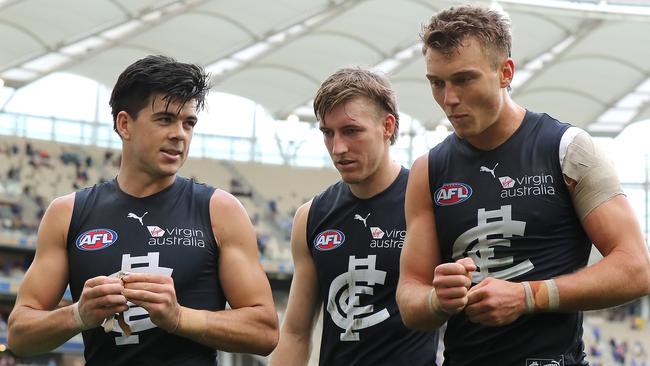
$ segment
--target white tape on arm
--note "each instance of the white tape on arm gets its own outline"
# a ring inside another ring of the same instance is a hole
[[[547,289],[548,297],[548,311],[556,311],[559,307],[559,291],[555,282],[552,278],[544,281],[546,285]]]
[[[525,294],[525,299],[526,311],[531,314],[534,310],[535,306],[535,302],[531,286],[530,286],[529,282],[525,281],[521,283],[524,288]]]
[[[76,302],[72,305],[73,307],[73,313],[76,325],[81,330],[79,331],[84,331],[90,329],[91,327],[86,325],[83,321],[80,315],[79,308],[79,304],[80,303]]]
[[[427,300],[429,312],[436,315],[436,311],[434,307],[432,302],[433,298],[433,295],[435,291],[435,288],[432,288],[428,295]]]
[[[432,288],[427,297],[428,307],[429,312],[438,318],[442,319],[446,319],[452,316],[441,308],[438,301],[437,296],[434,298],[435,292],[435,288]],[[436,302],[434,305],[434,299],[435,301]]]

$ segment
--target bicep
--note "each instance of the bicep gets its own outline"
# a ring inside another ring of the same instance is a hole
[[[440,257],[431,196],[429,189],[429,184],[427,160],[426,155],[416,160],[412,167],[407,186],[405,205],[405,211],[407,230],[406,240],[401,254],[400,265],[400,280],[416,280],[422,282],[430,283],[435,266],[440,263]]]
[[[34,260],[27,271],[20,287],[16,301],[16,306],[24,306],[41,310],[51,310],[59,303],[68,282],[68,261],[66,249],[66,243],[67,229],[70,223],[74,198],[72,194],[55,200],[46,211],[39,226],[35,256]]]
[[[634,252],[643,247],[643,238],[635,215],[627,199],[623,194],[615,168],[605,152],[595,144],[586,132],[576,129],[569,129],[563,137],[560,149],[560,161],[567,186],[577,213],[582,222],[583,227],[596,248],[605,256],[613,250],[630,250]]]
[[[261,265],[257,248],[255,231],[246,212],[239,202],[232,196],[222,191],[216,191],[211,199],[210,212],[214,234],[218,241],[220,250],[219,261],[219,269],[220,281],[228,302],[233,309],[261,305],[268,305],[271,298],[270,285]]]
[[[290,291],[288,306],[283,325],[287,331],[299,334],[307,334],[311,332],[312,326],[318,305],[319,298],[318,291],[318,282],[316,269],[308,248],[306,236],[306,218],[309,205],[305,204],[297,211],[292,230],[291,244],[292,250],[292,255],[295,268]]]
[[[624,250],[631,254],[638,253],[639,250],[647,251],[640,228],[638,221],[627,199],[624,195],[617,195],[595,208],[586,216],[582,222],[583,227],[590,239],[603,256],[607,255],[613,250]]]

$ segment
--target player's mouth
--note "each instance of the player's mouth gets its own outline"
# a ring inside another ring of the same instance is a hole
[[[448,118],[451,122],[456,123],[460,123],[466,120],[469,116],[469,114],[461,113],[454,113],[456,114],[449,115]]]
[[[340,159],[342,160],[337,160],[335,164],[339,170],[347,170],[353,168],[358,163],[354,160],[346,159]]]
[[[183,152],[181,150],[173,149],[162,149],[160,150],[165,158],[169,160],[177,160],[181,158]]]

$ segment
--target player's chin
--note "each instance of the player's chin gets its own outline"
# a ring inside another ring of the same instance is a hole
[[[364,180],[363,179],[360,174],[356,173],[348,172],[341,172],[339,171],[341,178],[342,181],[348,184],[356,184],[360,183]]]
[[[454,126],[454,132],[459,138],[464,139],[472,136],[472,135],[471,131],[467,128],[460,127]]]
[[[165,177],[172,176],[178,173],[179,170],[181,166],[181,164],[166,164],[158,166],[158,172],[160,176]]]

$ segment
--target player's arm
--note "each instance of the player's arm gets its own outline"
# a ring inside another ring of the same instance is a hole
[[[21,284],[16,301],[8,322],[8,339],[9,347],[15,354],[26,356],[47,352],[61,345],[83,329],[99,325],[104,318],[117,312],[126,310],[126,299],[120,294],[122,287],[120,280],[106,277],[98,277],[87,281],[78,304],[80,313],[81,324],[74,318],[73,305],[55,309],[62,297],[68,282],[68,264],[66,248],[66,240],[74,203],[74,193],[54,200],[46,211],[39,227],[35,257]]]
[[[411,169],[407,186],[405,208],[407,231],[405,243],[401,253],[400,264],[400,276],[396,294],[396,298],[404,324],[408,327],[423,330],[438,329],[451,315],[462,311],[467,301],[467,290],[471,284],[470,272],[475,269],[471,259],[466,258],[455,263],[440,264],[440,256],[431,195],[429,189],[428,164],[428,155],[425,154],[416,160]]]
[[[566,151],[566,156],[562,156],[562,170],[577,213],[588,236],[604,258],[597,263],[573,273],[542,281],[530,281],[526,285],[488,278],[470,290],[470,304],[465,311],[471,320],[492,326],[506,324],[526,312],[536,311],[575,311],[600,309],[625,303],[650,292],[650,260],[637,219],[621,189],[614,167],[604,153],[597,149],[587,134],[583,132],[577,135]],[[508,310],[515,316],[503,315]]]
[[[288,304],[281,330],[279,343],[271,358],[270,366],[302,366],[307,365],[310,356],[312,332],[316,313],[319,307],[318,285],[315,267],[308,248],[306,233],[307,218],[311,201],[299,207],[295,215],[292,230],[291,246],[295,270],[293,276]]]
[[[219,246],[219,274],[222,288],[232,309],[220,311],[197,310],[178,305],[174,291],[172,278],[164,276],[150,276],[134,273],[123,278],[126,288],[124,293],[128,299],[145,308],[156,325],[166,330],[185,337],[212,348],[230,352],[253,353],[267,355],[275,348],[278,338],[278,322],[269,282],[259,260],[255,232],[248,216],[240,202],[230,194],[220,190],[216,190],[210,200],[210,213],[212,229]]]
[[[650,257],[637,219],[626,197],[622,192],[615,168],[604,152],[595,146],[587,133],[583,132],[576,136],[568,147],[562,166],[576,211],[581,219],[583,227],[594,245],[603,256],[602,260],[578,272],[555,279],[559,297],[559,310],[589,310],[610,307],[633,300],[650,292]],[[540,285],[542,293],[545,287]],[[540,300],[544,302],[543,293]]]

